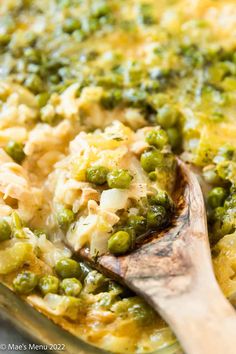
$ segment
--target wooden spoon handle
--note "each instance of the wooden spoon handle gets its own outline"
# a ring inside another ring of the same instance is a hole
[[[158,301],[158,305],[156,306],[168,322],[175,333],[187,354],[236,354],[236,320],[235,311],[218,289],[211,289],[207,295],[203,289],[202,293],[196,292],[195,297],[193,293],[191,296],[183,296],[172,301],[167,301],[167,303],[163,304]]]
[[[197,239],[192,244],[193,253],[191,258],[194,263],[198,263],[198,267],[189,267],[189,275],[185,272],[177,274],[173,274],[168,277],[162,276],[155,277],[155,273],[151,276],[129,278],[129,286],[144,297],[150,304],[168,323],[179,340],[186,354],[236,354],[236,312],[229,302],[226,300],[219,287],[214,276],[207,249],[201,241]],[[174,267],[174,262],[171,266]]]

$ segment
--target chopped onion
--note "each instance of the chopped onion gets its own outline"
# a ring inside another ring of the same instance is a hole
[[[80,311],[81,305],[81,300],[70,296],[66,296],[48,293],[43,299],[36,295],[30,295],[27,299],[34,305],[43,310],[56,316],[64,316],[74,320],[78,317]]]
[[[74,223],[67,233],[67,239],[69,243],[76,251],[82,248],[86,243],[90,241],[90,239],[92,232],[96,229],[98,220],[98,215],[90,215],[86,217],[82,217],[75,223]]]
[[[92,235],[90,245],[90,254],[93,258],[93,256],[100,255],[106,253],[108,248],[107,246],[109,237],[110,237],[110,233],[106,232],[101,232],[97,231]]]
[[[43,261],[49,265],[49,266],[54,267],[57,261],[65,257],[71,257],[71,252],[68,248],[61,244],[58,244],[57,246],[48,240],[47,241],[46,235],[41,235],[38,240],[37,246],[38,246],[41,252],[42,257]]]
[[[101,210],[108,210],[114,212],[121,209],[125,209],[126,208],[129,195],[129,191],[127,190],[118,189],[114,188],[115,189],[110,189],[102,192],[100,202],[100,206]]]

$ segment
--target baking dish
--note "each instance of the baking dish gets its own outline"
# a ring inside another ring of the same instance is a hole
[[[93,347],[72,335],[55,324],[26,303],[14,293],[2,284],[0,284],[0,314],[10,322],[17,329],[34,343],[43,345],[48,348],[50,352],[69,354],[104,354],[109,352]],[[179,344],[176,342],[168,346],[152,353],[153,354],[182,354]]]

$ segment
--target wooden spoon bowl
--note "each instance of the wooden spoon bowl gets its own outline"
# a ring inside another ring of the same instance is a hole
[[[178,160],[178,174],[176,191],[174,197],[177,207],[177,211],[170,228],[154,234],[142,243],[133,251],[129,254],[117,257],[107,254],[99,257],[95,262],[89,255],[88,250],[84,249],[79,252],[80,256],[105,274],[125,284],[131,289],[144,298],[167,322],[175,333],[186,353],[191,354],[236,354],[236,313],[231,305],[224,297],[216,281],[212,267],[210,250],[208,238],[206,218],[204,202],[200,186],[196,177],[182,161]]]

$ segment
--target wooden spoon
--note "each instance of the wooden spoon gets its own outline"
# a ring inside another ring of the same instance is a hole
[[[183,162],[178,160],[179,167],[177,192],[174,197],[178,207],[177,215],[171,228],[155,235],[152,239],[147,240],[131,253],[124,256],[115,257],[111,255],[100,256],[95,263],[89,256],[88,250],[81,250],[80,255],[98,269],[117,280],[122,282],[141,296],[165,319],[177,336],[185,352],[189,354],[236,354],[236,312],[223,295],[216,281],[213,271],[209,246],[204,202],[199,184],[196,177]]]

